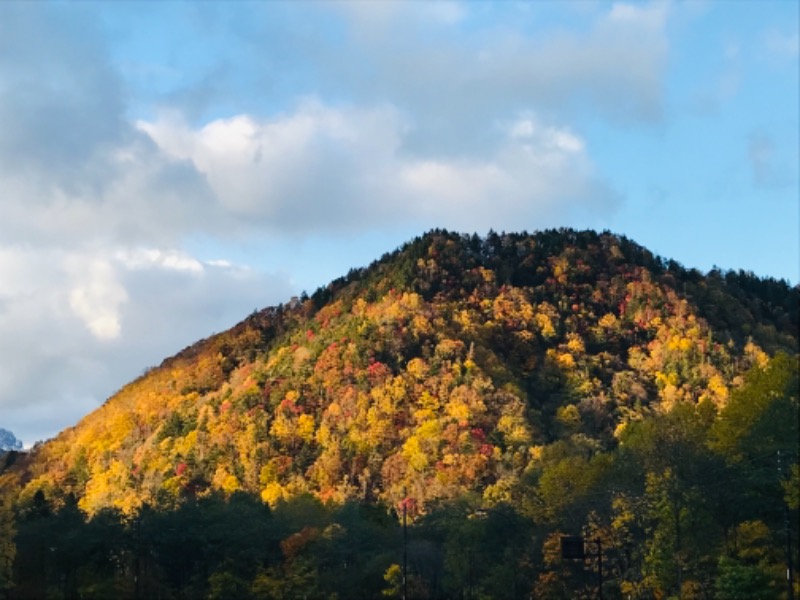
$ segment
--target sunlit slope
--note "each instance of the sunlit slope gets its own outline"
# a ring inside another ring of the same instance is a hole
[[[307,491],[334,502],[349,498],[395,502],[407,491],[421,505],[474,491],[490,502],[506,499],[549,442],[568,437],[595,449],[612,449],[628,422],[685,401],[723,407],[745,371],[780,350],[797,353],[799,288],[744,273],[699,273],[658,257],[618,235],[561,230],[531,234],[489,235],[486,239],[436,231],[417,239],[365,269],[355,270],[308,298],[255,313],[230,330],[197,343],[123,388],[100,408],[14,465],[29,495],[42,488],[48,497],[74,493],[88,513],[112,505],[129,512],[144,503],[170,504],[212,489],[257,492],[269,504]]]

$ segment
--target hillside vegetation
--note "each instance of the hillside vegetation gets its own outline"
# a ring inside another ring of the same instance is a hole
[[[26,454],[8,458],[0,482],[5,493],[7,531],[18,531],[0,579],[15,597],[34,597],[45,586],[55,595],[152,597],[249,596],[262,598],[400,596],[399,518],[404,512],[411,525],[410,597],[563,598],[594,594],[596,559],[574,564],[559,559],[558,536],[582,533],[603,543],[606,597],[774,598],[786,593],[786,560],[796,564],[796,549],[786,550],[786,532],[798,529],[798,288],[748,273],[688,270],[614,234],[560,230],[531,234],[490,234],[485,238],[435,231],[299,300],[254,313],[232,329],[191,346],[129,384],[77,425]],[[93,565],[51,565],[53,581],[31,582],[39,527],[111,528],[120,542],[100,551]],[[160,529],[147,548],[169,543],[218,548],[175,568],[163,562],[167,549],[142,557],[135,540]],[[209,540],[209,514],[230,525]],[[198,537],[165,542],[174,525]],[[250,529],[234,526],[235,514],[249,514]]]

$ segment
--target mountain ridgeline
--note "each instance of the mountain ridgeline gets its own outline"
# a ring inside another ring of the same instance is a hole
[[[0,477],[22,515],[42,500],[57,508],[75,503],[88,520],[111,509],[132,517],[151,510],[175,510],[211,498],[251,497],[277,511],[304,497],[325,506],[377,506],[430,530],[444,578],[437,579],[420,566],[412,583],[420,597],[495,597],[578,597],[567,582],[577,576],[557,558],[557,535],[567,531],[602,538],[609,553],[609,593],[641,598],[657,592],[716,592],[745,574],[760,586],[780,594],[782,507],[797,507],[797,417],[798,287],[740,271],[701,273],[657,256],[623,236],[587,231],[559,230],[480,237],[435,230],[308,296],[254,313],[228,331],[197,342],[130,383],[75,426],[20,457]],[[470,568],[450,556],[498,514],[520,521],[515,534],[527,535],[515,552],[508,596],[491,592],[496,572],[480,582],[464,580]],[[389,560],[384,578],[385,595],[401,594]],[[582,581],[588,591],[593,583],[589,570]],[[256,582],[246,590],[257,597]]]

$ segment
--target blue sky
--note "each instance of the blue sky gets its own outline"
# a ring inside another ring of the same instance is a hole
[[[200,338],[227,328],[252,311],[316,288],[435,226],[477,233],[561,227],[610,229],[690,267],[744,269],[796,283],[800,280],[798,15],[797,2],[356,2],[114,3],[12,2],[0,3],[0,311],[0,424],[30,444],[68,427],[142,370]]]

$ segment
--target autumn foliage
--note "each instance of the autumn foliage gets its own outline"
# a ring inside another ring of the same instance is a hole
[[[533,234],[490,234],[485,238],[435,231],[297,301],[256,312],[230,330],[197,343],[130,383],[73,428],[39,446],[0,478],[14,478],[15,503],[24,508],[40,493],[56,510],[71,498],[87,520],[112,510],[130,520],[152,509],[178,511],[189,504],[244,493],[275,510],[301,498],[313,498],[323,506],[378,506],[396,517],[404,505],[413,524],[433,540],[443,578],[434,586],[421,565],[413,583],[429,597],[441,597],[481,585],[485,595],[505,576],[515,583],[509,597],[563,597],[592,589],[591,564],[583,570],[561,563],[554,548],[560,532],[584,533],[603,539],[609,554],[609,597],[710,593],[725,589],[725,577],[762,577],[777,593],[780,552],[771,540],[783,527],[783,497],[797,471],[797,387],[798,288],[743,272],[700,273],[654,255],[624,237],[560,229]],[[306,523],[275,542],[276,559],[257,569],[203,583],[272,591],[285,579],[321,581],[307,554],[339,538],[332,513],[316,525]],[[483,584],[466,579],[479,560],[460,552],[477,540],[492,540],[492,527],[514,525],[510,575],[486,566]],[[757,491],[746,483],[763,476]]]

